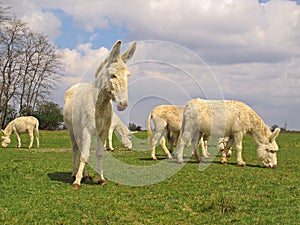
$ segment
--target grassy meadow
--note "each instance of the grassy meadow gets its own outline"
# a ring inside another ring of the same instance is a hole
[[[220,164],[220,153],[205,171],[199,171],[199,165],[193,158],[178,172],[173,176],[159,183],[146,186],[130,186],[109,181],[103,187],[96,184],[96,173],[91,167],[87,166],[88,173],[94,177],[94,182],[87,184],[83,184],[79,190],[73,190],[71,185],[72,157],[71,146],[67,131],[40,131],[40,149],[27,149],[28,143],[28,137],[23,134],[21,150],[14,147],[16,142],[14,136],[8,148],[1,149],[0,164],[0,224],[298,224],[300,219],[300,133],[281,133],[277,140],[280,149],[278,153],[278,165],[276,169],[267,169],[261,167],[256,155],[255,144],[247,135],[244,139],[243,157],[247,164],[245,168],[236,165],[236,155],[234,151],[227,165]],[[149,151],[142,151],[135,149],[129,152],[122,148],[121,144],[116,140],[116,149],[112,154],[115,158],[128,164],[148,166],[157,163],[151,160]],[[165,157],[160,147],[156,153],[161,162]],[[140,139],[145,139],[147,134],[143,131],[135,134]],[[176,161],[169,161],[171,166]]]

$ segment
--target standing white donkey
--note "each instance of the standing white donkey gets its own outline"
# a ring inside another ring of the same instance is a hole
[[[24,133],[28,132],[30,139],[30,143],[28,148],[31,148],[33,144],[34,137],[33,132],[35,133],[37,145],[37,148],[39,148],[39,133],[38,126],[39,128],[39,123],[38,119],[32,116],[25,116],[23,117],[19,117],[10,122],[2,132],[2,147],[6,149],[7,146],[11,141],[10,137],[12,133],[16,133],[18,143],[17,144],[17,148],[21,148],[21,140],[20,136],[23,132]]]
[[[109,129],[111,122],[112,109],[111,100],[115,102],[119,111],[126,110],[128,103],[128,78],[130,75],[125,63],[131,59],[136,49],[136,44],[135,42],[121,55],[121,41],[117,41],[114,45],[107,58],[101,63],[96,72],[96,79],[90,83],[84,83],[78,84],[70,88],[65,94],[64,117],[66,127],[68,128],[72,144],[74,165],[72,176],[76,176],[73,185],[75,189],[79,188],[83,174],[85,165],[89,158],[92,138],[96,137],[98,141],[98,147],[96,148],[97,166],[97,171],[99,175],[99,184],[105,183],[102,169],[103,145],[107,138]],[[78,159],[79,149],[81,153],[79,169],[78,166]]]

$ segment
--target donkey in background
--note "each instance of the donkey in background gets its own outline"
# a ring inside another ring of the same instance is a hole
[[[32,133],[36,133],[35,134],[37,144],[37,148],[39,148],[39,131],[38,126],[39,128],[39,123],[38,119],[32,116],[26,116],[22,117],[19,117],[10,122],[2,132],[2,148],[6,148],[11,141],[10,137],[12,133],[16,133],[18,143],[17,144],[16,148],[21,148],[21,141],[20,134],[28,132],[30,139],[30,143],[28,147],[28,148],[32,148],[34,138],[34,134]]]
[[[112,142],[113,136],[113,132],[115,131],[119,134],[121,139],[120,140],[127,150],[131,150],[132,149],[131,132],[120,119],[118,115],[114,112],[113,111],[111,123],[109,130],[108,137],[108,149],[105,142],[105,147],[108,151],[109,150],[113,151],[114,149]]]

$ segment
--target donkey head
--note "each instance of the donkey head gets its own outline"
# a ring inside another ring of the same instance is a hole
[[[270,168],[275,168],[277,165],[277,156],[278,146],[275,140],[279,134],[280,130],[280,128],[276,128],[271,134],[268,138],[267,143],[262,144],[258,146],[257,153],[259,158],[264,166]]]
[[[2,147],[4,148],[8,147],[7,146],[11,141],[10,136],[4,133],[6,132],[4,130],[0,130],[2,131]]]
[[[125,63],[131,59],[135,51],[136,47],[136,41],[121,55],[121,41],[117,41],[113,47],[109,55],[103,62],[98,69],[96,75],[98,78],[100,73],[104,73],[106,78],[106,87],[109,90],[111,99],[115,102],[118,110],[122,111],[126,109],[128,105],[128,92],[127,88],[128,82],[128,78],[130,74],[125,64]]]
[[[131,136],[130,134],[132,133],[126,135],[122,135],[122,137],[121,141],[124,145],[127,150],[131,150],[132,148],[132,143]]]

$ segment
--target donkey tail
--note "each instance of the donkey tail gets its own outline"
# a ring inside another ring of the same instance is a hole
[[[147,123],[147,127],[148,141],[148,142],[151,150],[152,146],[152,131],[151,126],[152,112],[150,112]]]
[[[37,148],[39,148],[39,122],[37,119],[36,122],[34,129],[35,134],[37,143]]]

